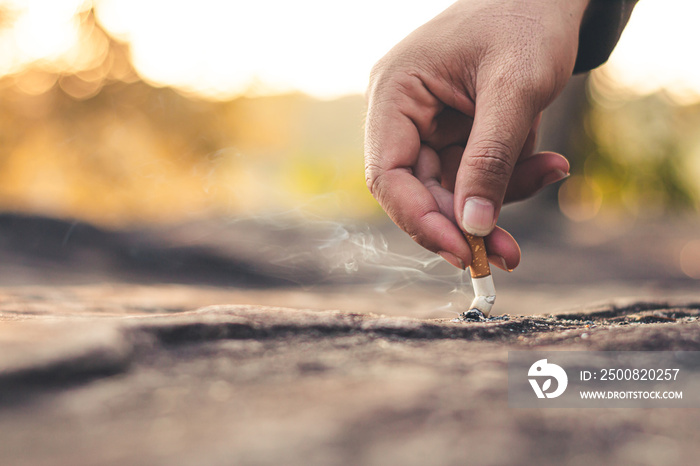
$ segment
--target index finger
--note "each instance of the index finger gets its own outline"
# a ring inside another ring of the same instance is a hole
[[[407,98],[403,100],[384,99],[371,96],[366,125],[365,146],[365,165],[367,185],[374,196],[393,221],[423,247],[447,257],[444,253],[448,253],[456,257],[461,264],[452,263],[463,268],[471,262],[471,253],[460,229],[441,213],[437,202],[429,191],[414,175],[414,168],[417,162],[421,143],[421,132],[429,131],[433,115],[438,106],[421,107],[420,102]]]

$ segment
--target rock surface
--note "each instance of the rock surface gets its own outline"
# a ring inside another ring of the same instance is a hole
[[[517,316],[474,322],[244,305],[218,305],[192,310],[198,302],[227,297],[222,291],[181,287],[89,287],[66,290],[38,287],[3,291],[0,304],[0,465],[222,465],[285,464],[298,465],[607,464],[694,464],[700,452],[696,437],[700,422],[694,410],[652,409],[516,410],[507,406],[507,351],[516,349],[591,350],[700,350],[700,300],[674,303],[649,301],[602,305],[567,314]]]

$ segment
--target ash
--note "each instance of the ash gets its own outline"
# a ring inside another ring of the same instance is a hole
[[[460,318],[465,321],[485,321],[486,319],[485,315],[481,311],[477,309],[471,309],[460,314]]]
[[[502,321],[506,321],[510,320],[510,316],[506,314],[498,316],[490,317],[486,317],[480,310],[476,309],[471,309],[460,314],[459,318],[452,320],[455,322],[473,322]]]

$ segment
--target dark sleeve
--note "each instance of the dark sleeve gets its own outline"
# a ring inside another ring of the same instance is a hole
[[[599,66],[608,59],[619,39],[628,21],[637,0],[591,0],[584,16],[579,35],[579,46],[574,73],[579,73],[588,71]]]

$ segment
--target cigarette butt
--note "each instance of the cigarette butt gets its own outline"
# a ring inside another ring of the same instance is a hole
[[[492,275],[479,278],[471,278],[475,296],[470,306],[470,310],[477,310],[483,313],[487,317],[488,317],[496,299],[495,289]]]
[[[466,233],[465,232],[465,237],[470,247],[472,254],[472,261],[469,267],[472,278],[479,278],[491,275],[490,267],[483,237],[479,237]]]
[[[475,296],[470,307],[470,311],[476,310],[488,316],[496,299],[495,290],[488,260],[488,257],[483,237],[478,237],[465,233],[465,237],[470,247],[472,254],[472,262],[469,267]]]

